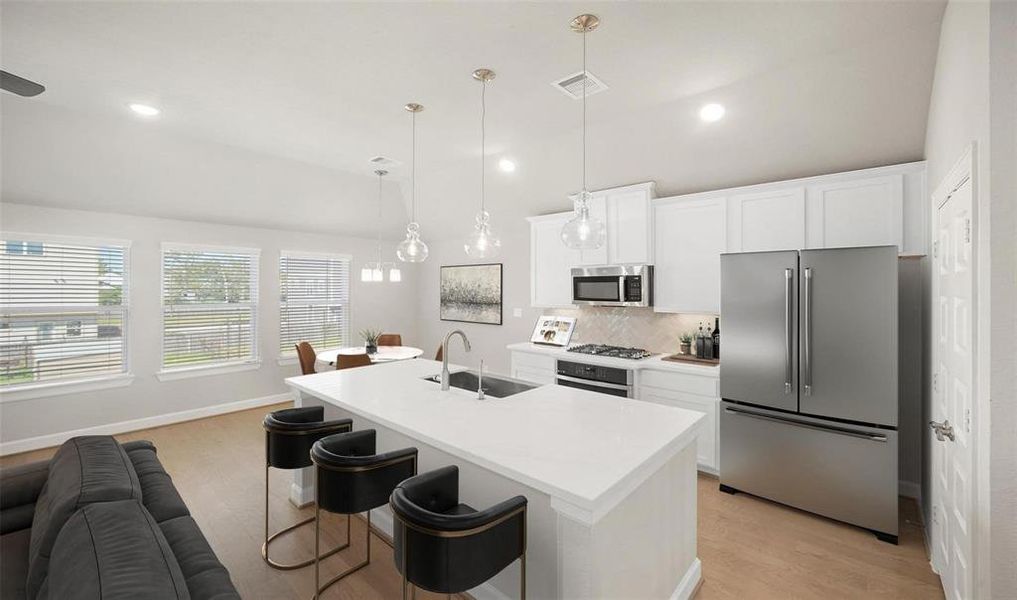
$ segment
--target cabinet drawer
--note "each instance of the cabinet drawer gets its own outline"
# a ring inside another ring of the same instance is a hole
[[[681,373],[650,370],[639,371],[638,381],[640,386],[648,386],[704,396],[719,397],[719,378]]]
[[[640,385],[638,395],[639,400],[700,412],[704,414],[706,418],[698,440],[697,455],[697,462],[704,470],[715,473],[718,469],[718,459],[719,451],[718,447],[719,433],[718,421],[719,399],[648,386]]]
[[[551,356],[537,354],[525,352],[513,351],[511,357],[513,368],[524,368],[539,370],[546,370],[552,372],[556,372],[556,359]]]

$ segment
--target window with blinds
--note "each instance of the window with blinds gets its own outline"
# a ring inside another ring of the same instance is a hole
[[[127,287],[127,269],[128,247],[126,243],[105,243],[41,239],[4,233],[0,246],[0,388],[5,389],[39,383],[82,380],[125,373],[127,369],[126,348],[126,331],[128,316]]]
[[[254,362],[257,358],[256,316],[258,276],[258,250],[168,245],[164,245],[162,256],[162,286],[163,320],[162,365],[164,370]]]
[[[306,254],[283,251],[280,257],[280,355],[289,356],[295,354],[295,344],[305,340],[318,349],[348,345],[350,256],[339,255]]]

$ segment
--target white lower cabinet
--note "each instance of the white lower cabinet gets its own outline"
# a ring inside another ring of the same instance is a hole
[[[714,474],[719,471],[719,413],[720,397],[713,395],[703,395],[693,391],[706,391],[710,386],[702,380],[718,381],[717,379],[697,376],[688,376],[647,370],[640,372],[636,395],[637,399],[654,403],[701,412],[705,415],[706,421],[698,442],[697,459],[700,470]],[[685,384],[692,381],[697,388],[689,392]],[[667,388],[654,385],[646,385],[647,374],[651,383],[668,385]]]
[[[554,357],[522,352],[511,352],[511,377],[541,385],[554,384],[556,380],[556,361]]]

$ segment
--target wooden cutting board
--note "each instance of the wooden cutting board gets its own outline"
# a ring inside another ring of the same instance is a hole
[[[698,364],[713,366],[719,366],[721,360],[717,359],[704,359],[698,358],[693,355],[675,354],[674,355],[664,356],[661,360],[673,362],[680,362]]]

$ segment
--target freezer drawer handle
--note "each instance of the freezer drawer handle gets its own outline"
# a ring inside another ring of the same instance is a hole
[[[785,419],[751,412],[728,407],[724,407],[725,413],[744,416],[763,420],[772,421],[805,428],[829,432],[873,441],[886,442],[887,438],[885,435],[877,434],[864,433],[844,428],[828,426],[822,426],[810,423],[806,423],[789,419]]]
[[[790,394],[793,390],[793,321],[794,317],[793,312],[793,269],[785,268],[785,386],[784,390],[785,394]]]

